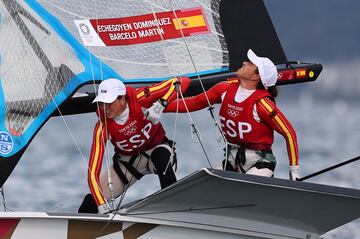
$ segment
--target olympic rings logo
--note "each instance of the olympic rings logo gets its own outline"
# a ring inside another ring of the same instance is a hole
[[[90,34],[90,30],[88,26],[86,24],[82,23],[81,24],[80,22],[79,27],[81,31],[84,35],[89,35]]]
[[[124,131],[124,135],[128,136],[134,134],[136,131],[137,127],[135,126],[133,126],[125,132]]]
[[[239,112],[231,109],[228,109],[227,112],[229,116],[233,117],[237,117],[239,114]]]

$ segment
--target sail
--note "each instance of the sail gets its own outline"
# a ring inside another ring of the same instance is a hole
[[[219,1],[205,0],[198,1],[190,0],[170,1],[154,0],[124,1],[120,0],[112,1],[76,1],[70,0],[62,1],[58,0],[40,1],[29,1],[33,7],[41,6],[58,19],[74,38],[100,59],[102,63],[111,67],[124,82],[153,81],[159,81],[177,75],[191,75],[216,72],[227,70],[228,64],[228,53],[220,25],[219,12]]]
[[[257,53],[269,57],[275,64],[286,63],[287,59],[268,12],[263,1],[254,0],[232,1],[225,1],[227,0],[221,2],[220,12],[221,16],[221,25],[226,41],[229,54],[229,70],[235,71],[241,67],[243,61],[246,60],[246,54],[248,49],[250,48]]]
[[[108,1],[34,0],[17,1],[13,0],[0,0],[0,156],[0,187],[4,183],[32,139],[53,113],[83,85],[115,76],[126,83],[156,82],[178,75],[192,76],[226,71],[228,67],[228,52],[220,24],[220,1],[203,0],[199,1],[187,0],[176,1],[148,0],[129,1],[117,0]]]
[[[242,1],[198,0],[139,0],[135,1],[125,0],[89,0],[85,1],[65,0],[0,0],[0,187],[5,182],[34,136],[55,112],[62,111],[76,113],[93,111],[90,97],[80,101],[85,102],[85,106],[71,98],[81,86],[98,82],[107,78],[117,78],[126,83],[140,83],[157,82],[176,76],[183,75],[198,78],[204,75],[218,74],[236,68],[244,59],[244,52],[249,48],[267,55],[277,63],[287,60],[262,0]],[[74,102],[68,107],[63,107],[69,102]],[[295,70],[290,70],[290,75],[294,75]],[[261,47],[264,40],[268,43]],[[260,20],[253,19],[256,15]],[[249,31],[253,28],[257,31]]]

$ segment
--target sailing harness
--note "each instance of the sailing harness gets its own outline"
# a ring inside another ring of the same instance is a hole
[[[139,157],[141,158],[144,157],[150,161],[152,156],[145,152],[140,152],[131,156],[128,162],[123,160],[122,159],[121,154],[117,153],[114,154],[113,159],[113,166],[115,171],[123,183],[124,185],[128,185],[129,181],[125,175],[125,174],[121,169],[119,164],[122,164],[137,180],[141,179],[144,175],[145,174],[140,173],[136,168],[137,165],[134,165],[136,159]],[[172,161],[171,166],[175,168],[175,172],[177,169],[177,159],[175,149],[175,142],[165,137],[163,141],[157,146],[156,147],[163,145],[164,145],[167,151],[169,146],[173,153],[170,152],[172,157],[168,159],[168,161]],[[151,170],[148,164],[147,168],[150,172]],[[162,172],[157,172],[157,174],[158,174]]]
[[[259,169],[267,168],[274,172],[276,164],[276,160],[271,149],[255,150],[249,149],[242,145],[237,145],[227,144],[227,148],[222,149],[226,152],[235,152],[237,153],[224,154],[225,158],[222,162],[222,166],[224,170],[238,172],[239,170],[243,173],[246,173],[250,168],[255,167]],[[247,150],[255,152],[256,156],[250,155],[250,156],[246,154]],[[235,157],[231,157],[231,155],[235,155]]]

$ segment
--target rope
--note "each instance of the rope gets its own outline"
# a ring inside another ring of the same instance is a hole
[[[214,110],[214,106],[211,103],[208,96],[197,68],[190,50],[181,26],[180,22],[178,18],[171,0],[169,0],[170,4],[171,7],[177,23],[179,27],[183,42],[184,42],[192,64],[196,73],[197,79],[198,79],[201,86],[201,88],[205,96],[208,106],[209,113],[214,123],[215,128],[217,128],[220,135],[219,139],[216,140],[220,142],[222,138],[227,149],[228,143],[220,126],[215,116]],[[193,130],[196,134],[200,142],[201,146],[210,165],[211,167],[211,164],[208,158],[207,154],[201,141],[200,137],[197,133],[197,130],[193,121],[190,114],[183,96],[182,95],[182,99],[185,107],[190,119],[190,124]],[[227,164],[228,160],[228,152],[226,149],[225,162],[226,160],[225,165]],[[230,154],[233,159],[234,159],[234,155]]]
[[[172,9],[172,11],[175,17],[177,23],[179,27],[181,36],[186,48],[189,55],[190,59],[195,71],[197,79],[198,79],[201,86],[201,88],[205,96],[206,100],[208,104],[208,109],[210,113],[210,115],[213,120],[215,127],[219,129],[220,134],[225,142],[227,141],[223,135],[223,133],[221,127],[220,127],[218,122],[216,119],[214,112],[214,108],[210,101],[204,86],[198,70],[195,63],[192,55],[190,50],[182,28],[179,20],[177,16],[176,12],[172,3],[172,0],[169,0],[170,5]]]
[[[208,161],[210,168],[213,168],[210,161],[203,144],[201,138],[197,129],[195,125],[191,115],[187,106],[185,102],[185,100],[181,91],[180,89],[179,93],[183,102],[187,113],[189,118],[189,122],[192,129],[193,129],[193,133],[196,134],[196,135],[198,139],[202,149],[207,161]]]
[[[209,105],[209,110],[213,111],[213,107],[210,104],[210,102],[206,94],[206,92],[201,80],[201,79],[189,48],[187,42],[183,33],[181,25],[179,24],[179,20],[172,4],[172,0],[168,0],[171,7],[173,13],[180,28],[181,35],[184,42],[190,58],[193,66],[198,78],[200,81],[202,89],[205,93],[207,101]],[[190,126],[193,131],[192,135],[195,133],[200,143],[201,147],[210,166],[212,169],[212,166],[201,139],[201,138],[193,120],[190,113],[187,108],[187,111],[189,117],[190,125]],[[154,19],[156,20],[158,19],[153,8],[153,4],[151,2],[147,1],[145,2],[148,2],[151,8]],[[159,32],[160,32],[161,41],[165,41],[163,35],[160,30]],[[177,88],[177,100],[178,98],[179,88],[180,86],[178,84],[174,86],[178,87]],[[177,117],[176,115],[175,125],[175,129],[176,129],[177,123]],[[180,94],[182,99],[184,98],[180,89]],[[177,110],[176,114],[178,114],[178,101],[177,104]],[[184,105],[187,107],[185,102],[184,100]],[[160,29],[160,26],[157,26],[158,29]],[[215,122],[217,123],[216,119],[214,117]],[[164,169],[167,170],[168,166]],[[168,165],[169,165],[170,161],[169,161]],[[213,112],[212,113],[213,116]]]
[[[354,162],[358,160],[360,160],[360,156],[357,156],[357,157],[350,159],[335,165],[329,167],[314,173],[303,177],[297,180],[298,181],[303,181],[316,176],[332,170],[337,168]]]
[[[176,135],[177,131],[177,127],[178,113],[179,103],[178,101],[179,97],[179,93],[177,89],[178,86],[179,88],[179,84],[176,83],[178,82],[175,82],[176,96],[177,107],[175,108],[177,109],[176,112],[174,125],[173,138],[172,137],[173,143],[171,149],[172,157],[172,161],[174,160],[175,154],[174,150],[175,150]],[[172,163],[170,159],[169,159],[168,163],[163,173],[163,175],[165,175],[168,168],[171,164]],[[177,162],[175,166],[176,167],[175,170],[176,172],[177,166]]]
[[[102,140],[105,147],[105,159],[107,174],[108,184],[110,192],[111,198],[111,203],[113,207],[114,196],[113,189],[113,183],[110,176],[110,151],[108,143],[107,145],[106,143],[108,139],[108,138]],[[103,66],[101,57],[101,49],[103,48],[99,48],[99,56],[98,56],[100,63],[100,79],[103,80],[104,80],[103,73]],[[98,11],[95,11],[96,22],[98,26]],[[95,9],[97,9],[97,0],[95,0]],[[105,129],[107,129],[107,122],[105,119]],[[104,113],[106,119],[105,103],[104,106]],[[98,29],[97,27],[96,31],[98,35],[99,34]],[[93,78],[93,82],[95,85],[95,81]],[[98,101],[97,103],[97,107],[99,107]],[[105,200],[108,205],[109,206],[110,206],[106,200]],[[107,132],[106,136],[108,136],[108,132],[106,131]]]
[[[118,203],[116,208],[115,208],[113,217],[108,221],[106,225],[98,232],[96,237],[102,233],[113,220],[115,216],[118,212],[124,199],[128,189],[130,186],[131,180],[132,180],[134,176],[133,174],[129,181],[129,185],[125,185],[125,187],[120,197],[120,199]],[[152,3],[146,0],[146,1],[151,7],[154,19],[157,19],[157,17],[153,8]],[[176,132],[177,120],[178,116],[177,115],[175,120],[174,137],[174,142],[175,140]],[[161,39],[162,42],[164,39],[163,35],[162,35],[161,31],[159,31]],[[168,165],[163,173],[164,175],[166,171],[170,163],[171,163],[169,159]],[[140,159],[135,167],[136,169],[141,159],[140,157]],[[174,143],[172,146],[172,152],[174,149]],[[128,170],[129,169],[126,169],[125,174],[125,176]],[[108,175],[110,175],[110,173],[108,170]],[[161,29],[159,28],[161,27],[157,26],[158,29]]]
[[[110,151],[109,146],[105,143],[107,142],[107,138],[105,139],[104,140],[103,135],[101,140],[103,145],[104,145],[105,151],[105,156],[104,154],[105,159],[106,169],[108,173],[108,184],[111,196],[111,202],[113,202],[115,198],[114,199],[113,186],[113,182],[111,181],[110,172]],[[96,86],[94,70],[93,65],[92,58],[90,50],[87,48],[90,64],[91,70],[94,92],[96,92]],[[102,66],[103,66],[103,62],[101,56],[101,52],[99,49],[99,55],[98,57],[100,65],[100,80],[104,80]],[[95,11],[95,16],[96,22],[98,25],[98,13],[99,12]],[[83,1],[81,0],[81,6],[83,14],[84,15],[86,14],[85,13],[83,5]],[[88,170],[91,174],[95,173],[91,171],[88,164],[87,163]],[[94,2],[95,6],[95,9],[97,9],[97,1]],[[100,108],[98,102],[96,102],[97,108]],[[104,104],[104,108],[105,118],[106,116],[105,105]],[[105,129],[107,129],[107,123],[105,120]],[[101,188],[96,181],[98,187],[101,192]],[[105,198],[105,201],[108,205],[109,207],[109,203],[108,203]],[[95,30],[96,30],[98,34],[98,30],[97,27]]]
[[[112,211],[113,215],[108,221],[97,234],[95,237],[96,238],[102,234],[102,233],[109,225],[113,220],[116,215],[119,211],[121,207],[121,205],[124,199],[127,192],[127,191],[131,185],[131,182],[134,177],[133,173],[132,176],[130,178],[129,183],[125,185],[123,182],[123,185],[124,189],[121,195],[120,194],[120,199],[118,203],[116,208]],[[140,154],[140,159],[139,159],[135,168],[137,168],[143,156],[144,155]],[[125,174],[125,178],[128,171],[128,170],[125,166],[126,170],[124,176]]]

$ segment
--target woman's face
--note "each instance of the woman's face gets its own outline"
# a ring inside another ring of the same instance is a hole
[[[260,77],[257,70],[257,66],[252,63],[253,62],[248,61],[244,61],[242,66],[241,68],[237,70],[236,75],[238,79],[246,81],[256,81],[256,82],[260,80]]]
[[[111,103],[99,103],[99,108],[104,111],[106,117],[110,119],[111,119],[119,115],[125,110],[126,106],[126,98],[125,96],[121,96],[121,99],[117,98]]]

